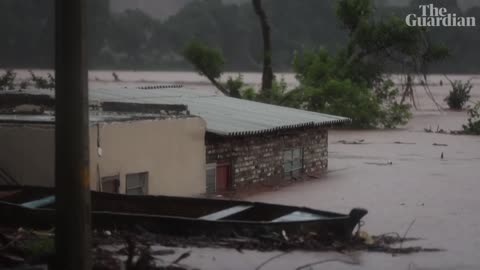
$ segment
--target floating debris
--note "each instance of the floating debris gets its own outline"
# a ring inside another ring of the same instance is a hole
[[[360,139],[360,140],[349,141],[345,140],[339,140],[338,143],[345,144],[365,144],[364,141],[364,139]]]
[[[390,160],[385,161],[387,162],[365,162],[365,164],[373,165],[384,166],[388,166],[393,165],[393,162]]]
[[[295,250],[316,251],[359,251],[378,252],[394,254],[409,254],[421,252],[438,252],[444,249],[426,248],[419,246],[401,247],[404,242],[420,240],[420,238],[406,237],[406,232],[402,237],[397,233],[392,233],[376,236],[372,236],[365,232],[359,230],[349,239],[342,240],[322,237],[314,232],[299,238],[287,237],[282,233],[266,233],[259,238],[236,237],[224,238],[214,238],[206,236],[184,237],[151,233],[140,227],[133,231],[112,231],[110,236],[100,231],[93,233],[93,269],[121,269],[124,265],[126,270],[155,269],[192,269],[179,263],[191,256],[191,251],[183,252],[175,259],[170,262],[157,258],[161,256],[170,256],[176,252],[168,247],[190,247],[229,248],[239,250],[275,251],[279,250],[287,252]],[[0,228],[0,268],[37,265],[47,265],[51,263],[54,255],[46,243],[53,243],[54,236],[50,233],[39,236],[38,232],[31,230],[20,230]],[[25,246],[36,246],[38,253],[33,257],[25,250]],[[167,247],[160,250],[151,250],[153,245]],[[112,250],[105,247],[121,246],[116,250]],[[399,248],[394,246],[400,244]]]
[[[445,147],[449,145],[445,144],[433,143],[432,145],[435,146],[440,146]]]

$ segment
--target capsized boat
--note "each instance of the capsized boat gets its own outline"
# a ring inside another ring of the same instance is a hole
[[[92,192],[92,221],[94,227],[100,229],[127,228],[131,226],[141,226],[149,231],[168,234],[179,235],[242,236],[253,237],[270,233],[284,233],[288,235],[301,235],[313,234],[323,237],[349,238],[356,226],[367,213],[365,209],[355,208],[348,214],[342,214],[308,208],[256,202],[219,199],[193,198],[166,196],[142,196]],[[55,220],[55,194],[54,188],[19,186],[0,186],[0,224],[38,228],[48,228],[54,226]]]

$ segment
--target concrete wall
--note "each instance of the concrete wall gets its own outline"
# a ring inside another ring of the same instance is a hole
[[[205,190],[205,152],[204,137],[206,124],[202,119],[195,117],[165,120],[148,120],[121,122],[104,122],[90,126],[90,163],[91,187],[94,191],[99,189],[99,178],[120,175],[120,192],[125,193],[125,175],[131,173],[148,172],[148,194],[188,196],[204,194]],[[31,185],[54,186],[54,144],[53,140],[54,130],[52,126],[27,125],[10,125],[2,124],[0,128],[0,168],[4,169],[22,184]],[[100,157],[97,145],[100,145],[101,153]]]
[[[104,177],[120,175],[120,191],[125,193],[125,175],[129,173],[149,172],[148,186],[149,194],[176,195],[199,195],[205,192],[205,154],[204,137],[206,124],[201,118],[189,118],[183,119],[152,121],[139,121],[127,123],[118,122],[110,123],[101,123],[91,128],[91,142],[90,146],[91,160],[91,186],[97,186],[98,175]],[[102,152],[102,156],[98,156],[97,145],[97,138]]]
[[[231,163],[234,188],[240,188],[254,183],[261,182],[280,180],[284,179],[283,158],[283,151],[290,148],[303,148],[303,173],[314,174],[319,174],[327,170],[328,162],[328,133],[326,129],[320,128],[309,128],[311,129],[283,131],[279,133],[253,136],[233,137],[227,137],[207,136],[206,145],[207,155],[207,163],[214,163],[218,161]]]
[[[30,185],[53,186],[54,182],[54,130],[52,125],[42,125],[0,124],[0,168],[4,170],[20,183],[26,185]]]

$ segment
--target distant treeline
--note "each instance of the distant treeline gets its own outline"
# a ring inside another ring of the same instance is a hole
[[[155,20],[139,10],[128,10],[119,14],[110,13],[108,0],[88,0],[88,50],[90,67],[97,69],[190,69],[191,67],[183,58],[180,52],[191,39],[201,40],[222,50],[225,56],[227,69],[261,71],[262,42],[259,24],[249,1],[239,5],[225,4],[220,0],[202,0],[190,2],[180,12],[164,21]],[[339,25],[335,9],[335,0],[264,0],[272,28],[273,56],[274,67],[276,71],[290,70],[295,52],[307,48],[324,47],[332,51],[346,40],[346,33]],[[0,67],[27,68],[53,68],[54,27],[54,0],[1,0],[0,8]],[[452,57],[448,60],[431,67],[430,72],[467,73],[480,73],[480,52],[480,27],[452,28],[441,27],[430,29],[430,36],[432,40],[443,43],[451,49]],[[376,12],[378,20],[394,14],[404,18],[407,13],[418,13],[419,0],[415,0],[407,7],[392,7],[378,6]],[[474,7],[462,13],[454,0],[436,0],[435,5],[444,7],[460,16],[473,16],[480,20],[480,8]]]

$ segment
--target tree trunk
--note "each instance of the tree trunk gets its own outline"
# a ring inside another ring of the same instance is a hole
[[[271,47],[270,26],[268,23],[267,16],[263,8],[261,0],[252,0],[253,7],[259,19],[262,31],[264,48],[263,49],[263,67],[262,82],[262,86],[261,91],[264,93],[272,89],[272,85],[274,77],[272,67],[272,52]]]
[[[209,76],[204,75],[211,81],[211,82],[214,86],[226,96],[230,96],[230,94],[228,90],[219,82],[214,78]]]

